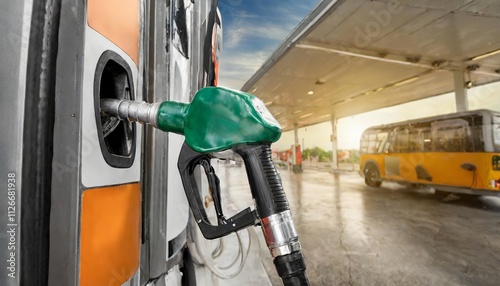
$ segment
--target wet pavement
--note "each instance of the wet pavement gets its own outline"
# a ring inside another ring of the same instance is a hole
[[[306,169],[301,175],[280,169],[284,187],[287,194],[307,265],[311,285],[500,285],[500,198],[486,197],[461,199],[448,202],[439,201],[430,189],[414,189],[386,182],[378,189],[365,186],[362,178],[356,172],[335,174]],[[242,209],[253,204],[244,167],[220,163],[218,173],[224,193],[229,192],[228,202]],[[259,238],[262,261],[273,285],[281,285],[260,230],[256,228]]]

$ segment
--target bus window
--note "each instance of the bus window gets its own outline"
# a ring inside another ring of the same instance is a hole
[[[467,148],[467,142],[469,142],[468,125],[467,121],[460,119],[455,119],[444,121],[436,122],[432,124],[433,134],[432,138],[434,142],[434,151],[439,152],[466,152]]]
[[[382,132],[377,134],[377,153],[385,153],[387,143],[388,139],[388,133],[386,132]]]
[[[432,144],[433,144],[432,140],[431,129],[429,128],[423,128],[419,130],[421,137],[423,141],[423,145],[422,147],[424,152],[431,152],[432,150]]]
[[[409,138],[408,130],[406,129],[395,130],[395,137],[393,146],[393,152],[399,153],[408,152],[409,152]]]
[[[408,152],[419,152],[423,151],[423,138],[421,132],[420,134],[420,130],[414,129],[413,129],[409,131],[409,133]]]
[[[372,154],[384,152],[383,149],[387,142],[388,134],[389,133],[378,130],[371,130],[364,133],[361,140],[360,149],[361,153],[365,153]]]
[[[446,128],[441,128],[436,131],[437,137],[437,143],[435,147],[437,152],[466,152],[465,147],[466,139],[464,129],[463,127],[450,127]]]
[[[377,152],[377,142],[376,137],[377,139],[377,134],[375,133],[371,133],[373,134],[369,134],[368,139],[369,140],[368,145],[368,149],[367,153],[371,153],[372,154]]]
[[[500,152],[500,116],[494,116],[494,127],[493,125],[494,139],[495,151],[498,152]]]
[[[386,153],[392,153],[396,152],[395,149],[396,141],[397,127],[396,129],[390,132],[388,141],[386,145]]]
[[[391,146],[391,138],[390,134],[387,138],[387,139],[383,147],[382,152],[384,153],[388,153],[392,151]]]
[[[471,144],[470,148],[468,148],[467,152],[484,152],[485,148],[484,147],[484,143],[483,130],[482,126],[476,126],[471,128]]]
[[[368,149],[368,134],[364,133],[361,140],[360,148],[361,153],[367,153]]]

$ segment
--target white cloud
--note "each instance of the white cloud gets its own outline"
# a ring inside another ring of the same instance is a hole
[[[303,4],[301,5],[295,4],[293,5],[281,5],[276,7],[275,10],[276,17],[282,19],[286,21],[295,23],[296,26],[306,15],[311,8],[309,5]],[[303,14],[302,16],[300,15]]]
[[[225,46],[228,48],[236,48],[243,38],[256,38],[282,41],[297,25],[303,18],[304,11],[308,11],[305,4],[300,7],[296,5],[277,5],[273,7],[273,16],[269,17],[248,13],[247,11],[239,10],[232,12],[233,22],[229,25],[224,27],[226,31],[225,36]]]
[[[223,39],[224,45],[223,49],[228,49],[234,48],[238,46],[242,38],[243,33],[242,32],[243,28],[239,27],[240,28],[233,27],[225,33],[225,38]]]
[[[220,76],[220,85],[238,89],[240,89],[245,82],[258,70],[267,58],[269,53],[264,51],[256,51],[254,52],[249,52],[245,53],[221,55],[220,70],[219,72]]]
[[[260,16],[253,14],[251,14],[244,10],[237,10],[232,13],[234,18],[242,19],[257,18]]]
[[[247,21],[239,20],[234,23],[232,27],[227,28],[226,38],[224,40],[225,45],[223,49],[233,49],[239,47],[242,39],[261,39],[274,40],[280,42],[292,31],[294,27],[292,24],[280,23],[256,23],[259,21],[258,19],[254,21]]]
[[[220,83],[219,81],[219,86],[221,86],[237,90],[240,90],[241,88],[241,83],[242,81],[238,79],[229,77],[225,77],[227,78],[221,78]]]

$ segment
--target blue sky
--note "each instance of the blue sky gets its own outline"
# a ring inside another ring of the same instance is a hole
[[[291,32],[298,24],[320,1],[316,0],[219,0],[219,8],[221,13],[223,25],[223,46],[220,59],[219,85],[239,89],[259,68],[271,54]]]

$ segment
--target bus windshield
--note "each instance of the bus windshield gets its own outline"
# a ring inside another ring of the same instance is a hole
[[[495,150],[496,152],[500,152],[500,116],[495,116],[494,119],[494,123],[493,127],[494,137]]]

